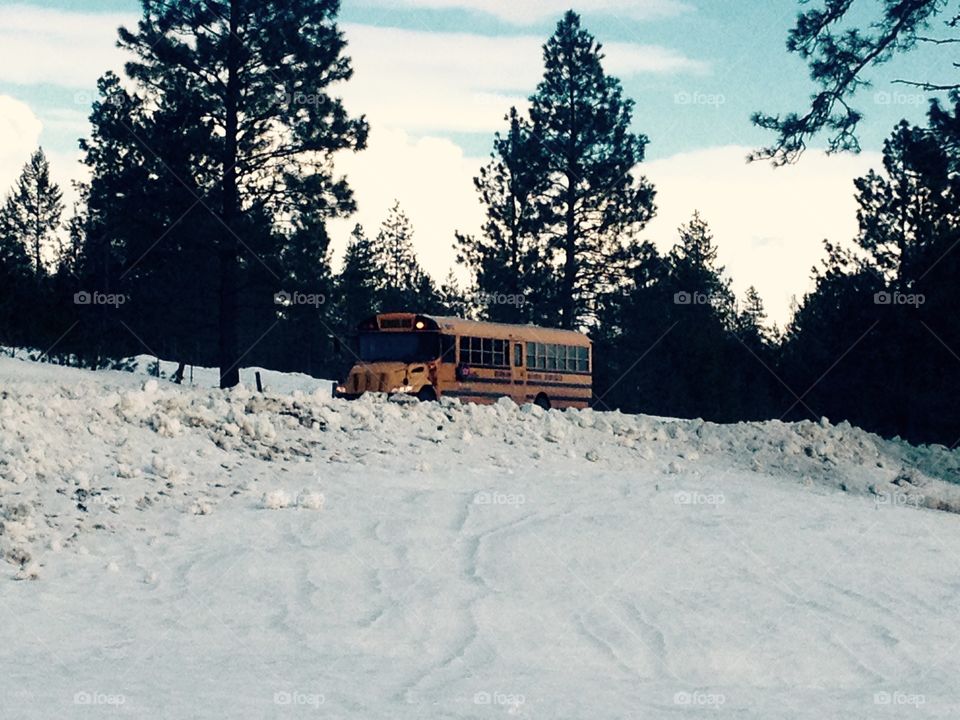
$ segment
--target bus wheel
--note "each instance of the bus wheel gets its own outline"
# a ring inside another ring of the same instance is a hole
[[[535,397],[534,404],[546,410],[550,409],[551,405],[550,401],[546,394],[540,393]]]
[[[422,402],[433,402],[437,401],[437,397],[435,389],[431,386],[424,386],[417,394],[418,400]]]

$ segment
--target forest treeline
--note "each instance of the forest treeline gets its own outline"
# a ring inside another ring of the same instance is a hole
[[[369,129],[365,117],[351,117],[332,91],[352,74],[334,0],[182,1],[145,4],[137,29],[120,29],[120,43],[130,54],[124,78],[105,73],[90,114],[91,134],[80,142],[90,179],[80,186],[77,206],[67,209],[42,150],[36,150],[0,209],[0,344],[33,348],[40,359],[102,369],[138,353],[220,369],[223,388],[236,384],[241,364],[338,378],[354,359],[350,338],[358,321],[378,311],[409,310],[583,329],[595,340],[595,407],[720,421],[819,418],[846,420],[882,434],[954,446],[960,439],[960,313],[960,93],[931,101],[926,125],[898,124],[884,145],[883,166],[856,180],[859,230],[854,238],[830,238],[808,293],[785,328],[771,327],[755,289],[736,299],[707,220],[695,212],[666,252],[643,240],[643,229],[656,212],[656,188],[640,174],[648,138],[635,131],[634,103],[603,68],[603,49],[571,10],[543,47],[543,75],[525,110],[511,108],[474,183],[486,213],[482,229],[450,238],[471,282],[460,288],[452,273],[440,283],[424,271],[413,247],[414,228],[398,203],[388,210],[379,228],[354,227],[341,264],[332,263],[327,223],[357,209],[348,179],[335,174],[335,155],[364,150]],[[756,118],[782,136],[768,156],[794,151],[822,117]],[[853,62],[847,54],[823,61]]]

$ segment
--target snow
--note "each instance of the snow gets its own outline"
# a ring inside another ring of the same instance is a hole
[[[246,386],[227,392],[214,389],[215,373],[184,387],[133,372],[90,372],[5,358],[0,359],[0,651],[0,715],[11,718],[164,717],[486,718],[500,715],[548,718],[956,718],[960,712],[960,685],[953,667],[960,638],[955,601],[960,582],[960,452],[884,440],[843,423],[747,423],[732,425],[574,410],[546,412],[534,406],[395,403],[368,395],[352,403],[331,398],[328,382],[266,374],[263,395]]]

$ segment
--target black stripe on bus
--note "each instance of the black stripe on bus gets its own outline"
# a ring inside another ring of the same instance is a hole
[[[551,401],[588,402],[592,399],[592,396],[569,396],[547,395],[547,398]],[[535,399],[538,395],[528,394],[527,399]]]
[[[510,397],[510,394],[506,392],[488,392],[464,390],[448,390],[443,392],[443,396],[460,397],[486,397],[491,398]]]
[[[458,398],[483,398],[498,399],[504,397],[512,397],[508,394],[504,393],[473,391],[451,391],[447,390],[443,395]],[[590,404],[589,403],[593,396],[565,396],[549,395],[548,397],[551,402],[555,401],[560,402],[573,402]],[[536,396],[531,394],[526,396],[528,400],[533,400]]]
[[[539,381],[529,381],[528,379],[527,384],[535,386],[556,387],[561,387],[579,389],[584,389],[588,390],[592,389],[592,384],[555,382]]]

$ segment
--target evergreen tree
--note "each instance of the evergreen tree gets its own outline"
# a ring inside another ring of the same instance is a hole
[[[64,209],[61,190],[50,178],[48,160],[40,147],[31,155],[14,187],[0,210],[0,233],[7,238],[15,238],[24,245],[32,263],[32,272],[37,279],[44,277],[47,271],[47,262],[43,256],[57,247],[57,234],[61,226],[61,217]]]
[[[787,41],[787,49],[808,63],[810,77],[818,87],[805,111],[788,113],[784,116],[754,113],[753,120],[758,126],[775,131],[778,137],[773,144],[754,153],[753,158],[770,158],[779,165],[796,160],[812,138],[824,131],[828,133],[828,146],[831,151],[860,150],[857,129],[864,114],[852,103],[856,92],[869,84],[864,76],[868,71],[921,44],[946,45],[957,41],[927,36],[932,20],[943,16],[943,26],[949,31],[960,25],[960,18],[951,4],[937,0],[899,0],[880,3],[880,17],[860,27],[863,7],[870,4],[857,0],[824,0],[823,5],[808,6],[800,13]],[[905,82],[926,91],[959,90],[960,83],[941,84],[930,78],[916,78]],[[944,67],[949,69],[949,60],[945,60]]]
[[[483,316],[493,321],[518,323],[537,322],[548,324],[556,322],[552,269],[549,262],[550,252],[543,239],[536,234],[537,200],[544,194],[546,174],[540,164],[539,143],[532,137],[530,123],[519,116],[517,109],[512,107],[507,117],[509,125],[506,135],[496,134],[490,161],[473,181],[485,207],[486,219],[480,237],[457,234],[458,261],[467,265],[474,277],[476,293]],[[515,302],[503,303],[483,301],[495,297],[511,297]]]
[[[776,328],[767,327],[767,316],[763,302],[755,287],[751,286],[747,290],[742,304],[737,310],[734,320],[734,326],[728,341],[727,366],[728,384],[733,389],[728,401],[730,418],[760,420],[782,415],[790,403],[784,400],[784,389],[780,375]]]
[[[958,212],[948,167],[949,160],[937,138],[925,129],[911,125],[904,119],[884,144],[883,173],[872,170],[864,177],[856,180],[860,231],[856,240],[867,256],[867,262],[892,284],[895,290],[905,293],[933,259],[940,239],[956,223]]]
[[[670,253],[671,281],[676,288],[676,305],[689,305],[693,311],[699,310],[712,314],[725,325],[729,326],[733,319],[735,302],[730,287],[730,280],[724,277],[725,269],[717,264],[717,250],[712,233],[699,212],[695,212],[690,221],[679,228],[680,239]]]
[[[891,425],[879,405],[886,404],[890,382],[889,367],[875,352],[883,348],[875,336],[876,310],[873,300],[875,293],[883,291],[883,281],[876,273],[862,266],[852,252],[826,242],[826,256],[821,267],[814,269],[815,289],[805,297],[787,327],[780,352],[780,370],[791,393],[781,414],[786,419],[816,419],[823,415],[836,421],[844,419],[874,431],[889,432]]]
[[[365,120],[349,118],[340,100],[330,95],[330,85],[351,78],[350,62],[342,53],[346,43],[334,20],[339,7],[339,0],[270,0],[253,3],[249,0],[181,0],[161,4],[143,0],[143,16],[135,32],[120,28],[121,45],[136,56],[125,68],[152,109],[172,105],[190,113],[189,128],[204,135],[203,142],[192,145],[192,172],[185,177],[202,185],[196,201],[213,212],[219,227],[215,239],[219,283],[217,320],[222,388],[239,383],[239,290],[243,248],[260,230],[250,226],[251,210],[261,210],[276,222],[280,216],[309,211],[329,218],[353,211],[353,197],[344,179],[333,176],[331,157],[337,150],[364,148],[368,129]]]
[[[0,344],[17,345],[24,343],[27,324],[25,313],[30,295],[36,297],[35,286],[30,258],[21,238],[4,227],[0,227]]]
[[[676,329],[676,308],[669,280],[670,265],[650,242],[641,245],[637,253],[639,261],[632,266],[628,286],[619,292],[608,294],[603,304],[596,329],[591,334],[594,344],[594,383],[597,408],[602,409],[618,409],[628,412],[642,412],[654,414],[677,414],[676,408],[670,400],[678,395],[675,386],[684,379],[671,370],[671,353],[664,344]]]
[[[205,142],[207,129],[194,123],[191,105],[171,96],[163,107],[151,109],[143,98],[125,91],[118,77],[108,72],[99,82],[100,98],[92,107],[90,137],[80,142],[92,177],[83,191],[86,204],[82,229],[82,242],[75,256],[79,290],[124,295],[127,300],[122,308],[80,307],[82,324],[69,340],[79,340],[79,354],[89,356],[90,365],[99,366],[101,359],[120,354],[147,353],[208,364],[217,362],[216,345],[206,340],[217,330],[209,309],[217,307],[217,287],[210,281],[217,276],[216,248],[208,240],[223,227],[200,199],[210,186],[195,172],[196,148]]]
[[[735,331],[740,340],[753,350],[759,350],[767,346],[772,340],[772,334],[767,325],[767,316],[762,299],[754,286],[750,286],[746,291],[743,304],[736,317]]]
[[[364,319],[376,314],[380,309],[380,292],[384,285],[383,273],[377,261],[377,253],[374,245],[364,232],[362,226],[356,224],[345,252],[342,269],[336,281],[341,333],[345,336],[352,334],[359,323]]]
[[[665,282],[673,302],[671,316],[677,324],[674,330],[664,341],[664,351],[670,353],[673,369],[679,378],[676,397],[671,401],[683,415],[722,421],[731,419],[736,413],[731,395],[734,385],[729,359],[730,340],[735,302],[724,268],[717,263],[717,249],[709,226],[696,211],[688,224],[679,227],[679,240],[667,256],[668,271]]]
[[[537,198],[535,234],[544,237],[556,255],[559,322],[563,327],[574,328],[590,322],[595,317],[598,297],[626,283],[627,270],[636,250],[635,235],[654,214],[654,188],[643,178],[633,177],[634,167],[644,159],[647,137],[630,132],[634,102],[624,98],[619,80],[604,74],[602,46],[581,26],[578,14],[568,11],[544,47],[545,74],[531,100],[532,135],[537,141],[545,188]]]
[[[816,289],[806,297],[789,328],[783,350],[785,376],[791,386],[811,388],[804,403],[833,418],[843,418],[877,432],[920,440],[953,443],[960,434],[960,414],[952,401],[945,399],[944,388],[960,387],[960,372],[952,349],[960,340],[960,326],[954,309],[960,301],[960,259],[953,250],[960,241],[960,185],[956,170],[960,158],[959,105],[951,112],[934,105],[927,129],[900,123],[884,146],[884,171],[873,171],[856,181],[860,230],[856,238],[857,253],[829,245],[825,268],[815,276]]]
[[[331,308],[333,289],[333,279],[330,261],[329,238],[322,217],[301,216],[289,242],[284,245],[279,264],[283,271],[282,292],[290,293],[297,303],[281,309],[287,324],[284,336],[297,351],[293,356],[279,359],[277,363],[317,377],[324,377],[336,369],[330,361],[331,342],[334,331],[331,325],[333,314]]]
[[[438,297],[441,312],[446,315],[464,318],[470,318],[473,314],[473,309],[469,301],[462,289],[452,269],[440,287]]]
[[[380,291],[380,303],[384,312],[406,311],[428,312],[438,304],[438,293],[430,278],[422,269],[417,259],[413,244],[413,228],[408,218],[400,207],[399,202],[395,201],[380,229],[374,246],[383,284]]]
[[[598,407],[683,417],[698,417],[715,421],[769,418],[776,394],[769,368],[774,361],[772,348],[760,339],[750,350],[738,333],[745,329],[736,319],[733,296],[723,269],[717,263],[717,253],[709,227],[697,213],[690,222],[679,229],[679,241],[665,257],[647,242],[639,246],[631,272],[629,286],[623,291],[607,295],[601,305],[600,322],[594,334]],[[756,296],[746,317],[754,319],[754,332],[758,333],[763,310]]]

